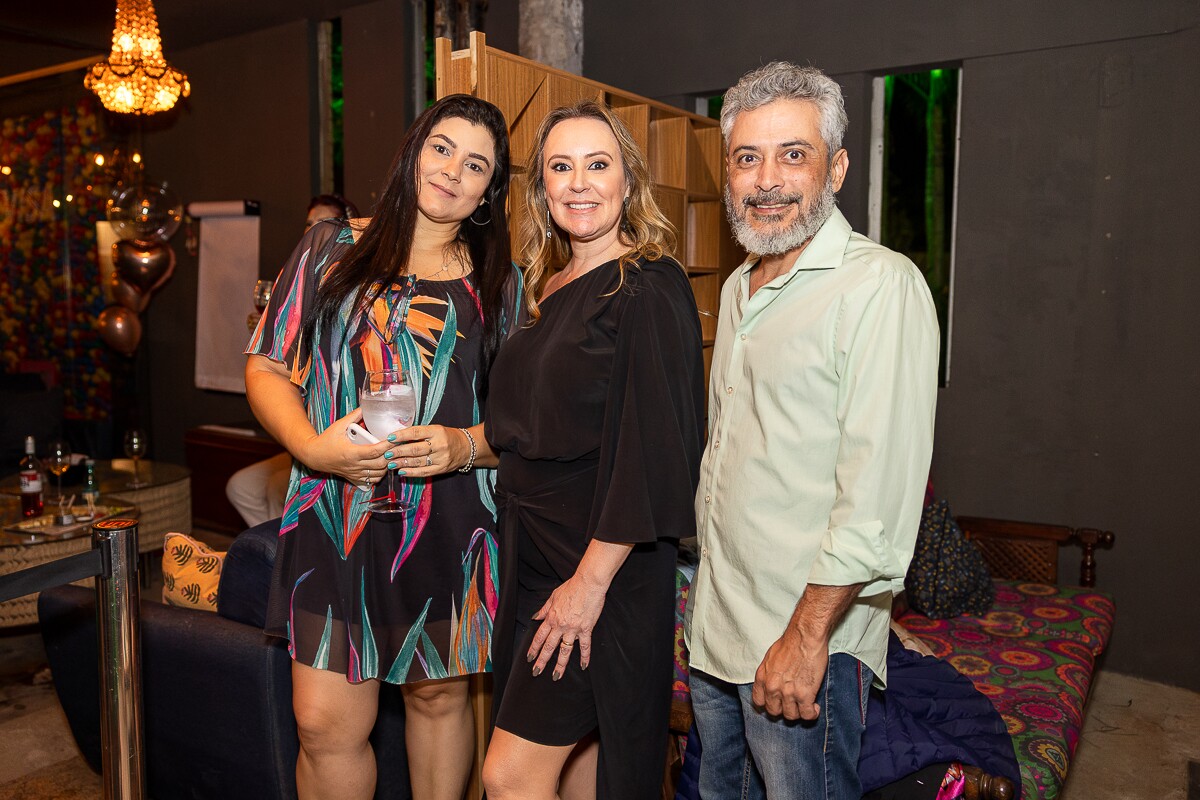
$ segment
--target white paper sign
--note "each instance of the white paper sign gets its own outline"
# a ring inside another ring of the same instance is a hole
[[[198,388],[245,393],[244,374],[246,358],[243,352],[250,335],[246,322],[248,315],[254,312],[252,293],[258,275],[260,218],[255,216],[203,217],[200,230],[195,381]]]

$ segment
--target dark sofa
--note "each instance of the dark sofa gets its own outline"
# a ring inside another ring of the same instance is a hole
[[[275,553],[279,520],[274,520],[240,534],[227,554],[218,593],[218,613],[171,607],[145,598],[141,604],[145,734],[148,794],[157,800],[215,798],[230,800],[296,797],[294,769],[299,746],[291,702],[291,663],[285,643],[262,634],[268,584]],[[79,748],[92,768],[100,771],[100,731],[94,591],[64,585],[40,594],[38,606],[43,637],[58,695]],[[405,751],[403,701],[398,687],[382,684],[379,716],[371,738],[378,756],[378,800],[411,799]]]

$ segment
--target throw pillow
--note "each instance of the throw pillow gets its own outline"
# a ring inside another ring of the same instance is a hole
[[[905,581],[906,593],[910,607],[929,618],[940,619],[966,614],[981,615],[991,607],[995,591],[990,574],[982,554],[975,543],[967,540],[950,513],[948,503],[942,501],[925,506],[914,552]]]
[[[162,569],[164,583],[162,599],[165,604],[215,612],[217,607],[217,592],[225,554],[211,549],[208,545],[182,533],[170,532],[164,538]]]

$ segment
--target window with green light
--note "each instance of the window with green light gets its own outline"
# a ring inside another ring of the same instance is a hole
[[[941,330],[940,384],[945,386],[948,376],[949,320],[954,216],[960,68],[937,68],[932,70],[886,75],[883,79],[883,157],[879,219],[879,243],[908,256],[922,271],[933,295]]]

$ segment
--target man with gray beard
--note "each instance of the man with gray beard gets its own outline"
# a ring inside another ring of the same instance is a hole
[[[775,62],[744,76],[725,96],[721,122],[727,153],[726,206],[735,235],[751,255],[723,287],[709,393],[709,432],[696,503],[701,560],[692,584],[685,628],[690,654],[692,700],[702,749],[699,784],[702,799],[860,798],[857,766],[869,685],[883,685],[890,609],[912,556],[932,449],[939,335],[932,298],[921,273],[908,259],[853,232],[835,204],[850,162],[841,144],[847,121],[840,86],[816,69]]]

